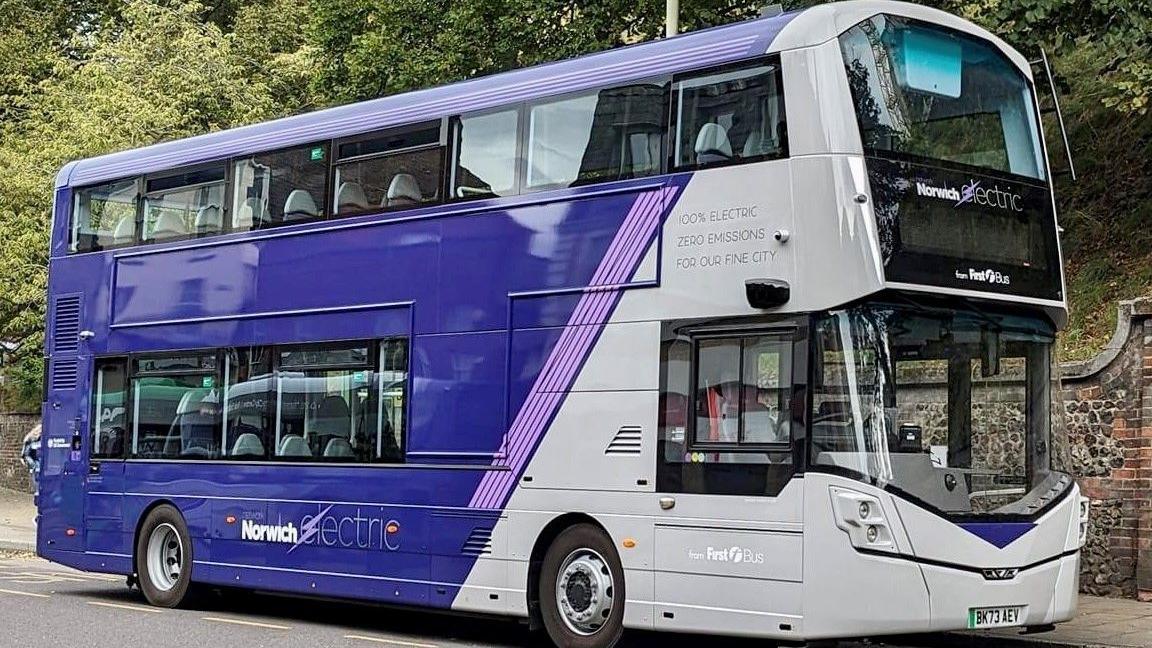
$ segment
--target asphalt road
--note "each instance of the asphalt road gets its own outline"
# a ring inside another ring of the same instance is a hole
[[[54,648],[71,645],[89,648],[226,648],[234,646],[248,648],[373,648],[444,648],[464,646],[505,647],[541,646],[542,639],[514,621],[385,608],[346,602],[323,601],[250,593],[236,593],[207,597],[192,609],[167,610],[149,607],[137,590],[128,591],[122,577],[80,573],[30,556],[0,553],[0,645],[24,648]],[[745,648],[766,646],[764,642],[725,640],[719,638],[630,632],[622,644],[628,648],[654,647],[671,648]],[[842,644],[842,648],[860,648],[861,644]],[[916,648],[892,645],[888,648]]]

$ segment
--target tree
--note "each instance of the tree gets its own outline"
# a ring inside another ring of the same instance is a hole
[[[81,61],[73,60],[59,51],[51,55],[52,75],[36,87],[36,100],[27,104],[20,119],[7,121],[0,130],[0,240],[7,242],[0,250],[0,339],[16,343],[12,380],[19,395],[37,399],[41,377],[49,221],[54,176],[66,161],[262,120],[279,114],[280,107],[271,95],[266,79],[251,73],[261,62],[239,58],[235,44],[217,26],[200,22],[202,7],[192,2],[169,7],[140,0],[130,0],[123,6],[119,28],[76,35],[87,54]]]
[[[458,3],[450,0],[314,0],[309,39],[319,71],[314,81],[316,94],[336,103],[360,100],[565,58],[658,37],[664,29],[664,2],[649,0],[639,3],[618,0],[573,1],[569,0],[479,0]],[[682,20],[684,30],[726,23],[756,15],[762,2],[749,0],[702,0],[684,4]]]

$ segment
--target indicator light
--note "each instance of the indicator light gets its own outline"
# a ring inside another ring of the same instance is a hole
[[[225,518],[225,522],[230,525],[235,524],[237,520],[236,516],[230,515]]]
[[[390,522],[386,527],[387,533],[392,534],[397,533],[400,528],[398,524],[394,522]]]
[[[625,538],[622,542],[623,547],[630,549],[636,547],[636,541],[631,538]]]
[[[66,528],[66,535],[69,537],[73,537],[77,534],[76,529],[72,528],[68,528],[67,530]]]

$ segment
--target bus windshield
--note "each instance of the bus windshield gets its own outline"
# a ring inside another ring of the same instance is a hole
[[[811,459],[813,468],[843,472],[896,491],[947,516],[1029,516],[1039,512],[1071,485],[1071,478],[1052,470],[1053,425],[1050,404],[1054,329],[1046,320],[1034,317],[993,314],[978,310],[875,304],[834,311],[818,317],[814,329],[814,374]]]
[[[841,49],[866,153],[893,153],[963,164],[1045,180],[1045,171],[1032,90],[1025,76],[992,44],[949,30],[883,14],[855,26],[840,37]]]

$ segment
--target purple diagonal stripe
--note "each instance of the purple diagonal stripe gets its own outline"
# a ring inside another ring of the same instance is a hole
[[[656,191],[642,193],[635,201],[629,213],[622,224],[619,232],[612,242],[591,281],[592,286],[605,284],[604,276],[611,267],[611,261],[616,258],[621,247],[626,244],[637,226],[643,219],[643,215],[650,205],[653,197],[657,195]]]
[[[618,237],[617,241],[619,245],[615,248],[613,256],[605,258],[605,263],[601,266],[604,272],[600,277],[601,283],[609,285],[619,282],[611,282],[611,277],[617,274],[616,270],[625,259],[626,251],[643,230],[651,214],[660,210],[661,204],[659,191],[648,192],[643,196],[644,204],[642,209],[638,210],[625,236]]]

